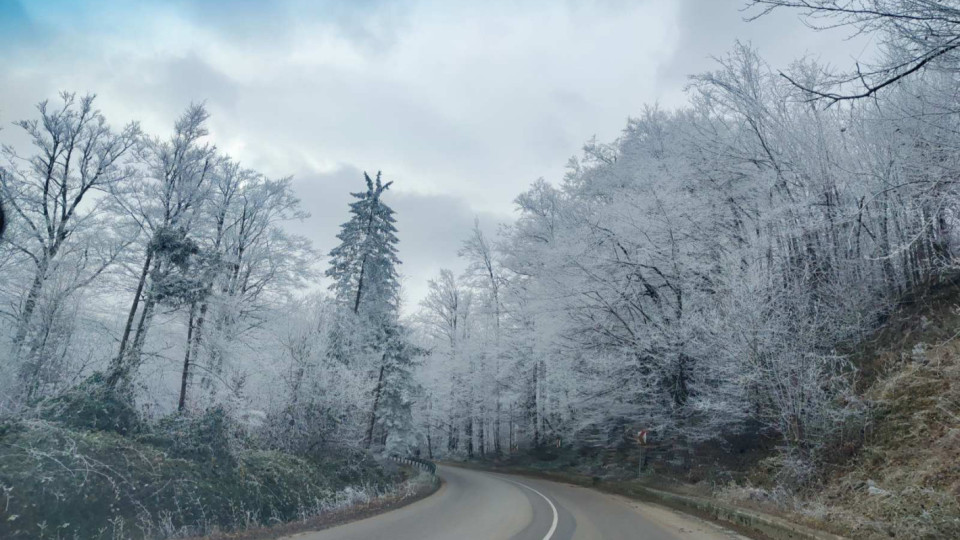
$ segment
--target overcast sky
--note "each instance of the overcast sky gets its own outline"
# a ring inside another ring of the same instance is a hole
[[[290,228],[309,237],[324,254],[334,246],[338,225],[346,219],[348,193],[362,188],[362,171],[382,170],[395,184],[387,199],[397,211],[408,312],[425,293],[426,281],[442,267],[463,268],[455,253],[477,216],[490,235],[512,215],[514,197],[538,177],[558,181],[566,162],[592,136],[611,141],[645,103],[681,106],[687,75],[713,68],[711,56],[723,54],[737,39],[752,42],[775,69],[806,53],[842,68],[864,55],[870,43],[845,41],[845,32],[817,33],[804,27],[792,12],[778,13],[749,24],[743,21],[744,0],[472,1],[291,0],[97,1],[0,0],[0,123],[0,142],[16,141],[10,121],[31,117],[33,104],[62,90],[97,93],[99,106],[115,127],[135,118],[152,134],[167,135],[177,114],[191,102],[205,101],[210,112],[213,142],[237,159],[273,177],[294,175],[297,192],[313,217]]]

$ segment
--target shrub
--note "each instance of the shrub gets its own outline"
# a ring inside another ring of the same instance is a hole
[[[111,431],[123,435],[139,432],[142,426],[142,420],[136,409],[132,392],[129,388],[115,388],[107,385],[105,376],[100,372],[96,372],[78,385],[56,397],[43,400],[36,405],[39,417],[75,429],[99,431]]]
[[[165,452],[170,456],[199,462],[211,465],[215,468],[232,467],[236,465],[236,451],[239,428],[222,407],[214,407],[198,415],[191,415],[179,413],[163,418],[138,438],[140,441],[151,445]]]
[[[158,437],[155,429],[134,439],[105,431],[73,430],[45,421],[26,422],[0,436],[0,538],[10,539],[47,537],[97,539],[119,538],[146,539],[192,536],[304,518],[337,506],[345,496],[371,496],[389,489],[397,479],[388,477],[376,463],[357,455],[332,452],[306,459],[279,452],[236,449],[230,459],[234,466],[223,465],[221,451],[229,447],[212,442],[186,445],[171,441],[181,426],[185,438],[201,436],[205,422],[223,427],[221,412],[213,410],[194,418],[168,418],[162,423],[179,428],[166,431],[166,438]],[[348,481],[338,474],[344,461],[354,464],[352,479]],[[175,451],[189,457],[173,457]],[[214,457],[218,466],[209,466]]]

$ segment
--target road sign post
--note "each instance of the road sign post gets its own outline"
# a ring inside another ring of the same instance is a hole
[[[645,448],[647,444],[648,430],[639,430],[636,435],[636,439],[639,449],[638,472],[638,477],[642,477],[645,457]]]

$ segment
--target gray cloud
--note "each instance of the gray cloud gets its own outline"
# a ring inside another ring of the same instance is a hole
[[[0,75],[0,121],[30,117],[34,103],[63,89],[98,92],[101,107],[114,125],[137,118],[151,133],[167,134],[175,117],[190,101],[204,101],[211,112],[212,139],[235,158],[274,177],[294,174],[296,188],[312,218],[291,228],[311,238],[324,254],[334,245],[338,225],[346,219],[348,193],[362,186],[361,171],[382,169],[396,184],[389,197],[398,213],[409,309],[423,296],[426,280],[441,267],[461,268],[455,252],[478,214],[490,234],[511,215],[513,198],[536,178],[560,179],[566,162],[592,134],[605,141],[617,137],[627,117],[655,100],[669,106],[681,104],[687,74],[712,68],[710,57],[728,50],[736,38],[752,41],[776,68],[808,52],[840,65],[863,50],[862,42],[844,42],[843,33],[817,34],[802,26],[791,13],[781,13],[752,24],[742,22],[741,0],[458,2],[434,0],[340,2],[297,0],[191,1],[130,3],[106,0],[79,8],[63,2],[0,2],[0,29],[22,29],[0,46],[5,63]],[[16,142],[15,129],[4,129],[0,140]]]

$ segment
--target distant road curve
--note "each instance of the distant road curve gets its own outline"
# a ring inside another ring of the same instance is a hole
[[[742,537],[712,524],[656,506],[644,504],[586,488],[538,479],[445,466],[437,470],[445,484],[436,494],[400,509],[318,532],[302,533],[289,538],[299,540],[607,540],[632,539],[655,540],[728,540]]]

